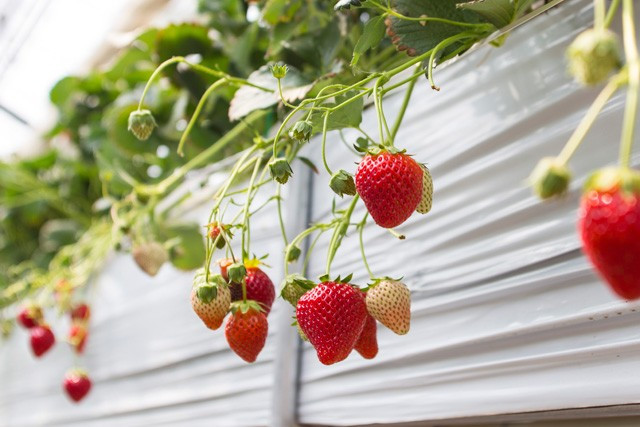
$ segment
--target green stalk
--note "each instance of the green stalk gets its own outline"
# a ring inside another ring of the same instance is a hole
[[[638,107],[638,92],[640,89],[640,61],[636,41],[633,7],[633,0],[623,0],[623,35],[625,51],[628,67],[628,80],[627,99],[623,123],[622,137],[620,151],[620,162],[623,167],[629,167],[635,129]]]
[[[177,150],[178,155],[183,156],[183,148],[186,141],[201,112],[209,96],[217,89],[227,83],[227,80],[223,78],[210,85],[203,95],[200,99],[192,116],[189,122],[187,127],[183,133],[179,142]]]
[[[594,101],[581,121],[563,148],[557,159],[561,164],[566,165],[582,142],[600,113],[608,101],[619,88],[625,79],[621,75],[625,73],[623,72],[613,77],[603,89]]]
[[[359,195],[356,194],[353,198],[349,207],[339,222],[337,224],[329,246],[325,274],[329,275],[332,262],[336,254],[341,242],[349,227],[351,216],[359,199]]]
[[[621,0],[612,0],[610,7],[605,18],[604,25],[605,28],[608,28],[611,24],[619,7],[620,1]]]
[[[253,197],[252,198],[253,187],[256,178],[260,167],[260,161],[256,160],[255,164],[249,183],[247,198],[244,209],[244,215],[242,235],[241,243],[243,260],[248,259],[250,251],[250,234],[249,219],[250,207]]]
[[[359,243],[361,255],[363,262],[368,273],[370,278],[373,279],[374,275],[368,263],[366,256],[364,247],[363,234],[364,229],[369,213],[368,215],[368,211],[363,218],[363,220],[358,224],[359,234]]]
[[[402,122],[412,94],[414,88],[419,75],[423,75],[422,74],[421,64],[416,67],[420,70],[420,74],[414,74],[409,81],[409,85],[406,90],[404,98],[400,110],[397,115],[396,119],[391,132],[391,139],[394,140],[396,136]]]
[[[326,149],[327,129],[328,125],[329,111],[324,114],[323,126],[322,137],[321,149],[323,164],[326,170],[331,177],[333,174],[328,164],[326,156]]]

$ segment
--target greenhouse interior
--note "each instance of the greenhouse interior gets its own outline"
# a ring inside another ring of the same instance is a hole
[[[0,427],[54,426],[373,427],[549,427],[640,426],[640,148],[640,36],[640,1],[621,0],[0,0],[0,369]]]

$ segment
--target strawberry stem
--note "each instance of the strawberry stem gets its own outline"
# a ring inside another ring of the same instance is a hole
[[[256,177],[261,164],[259,160],[261,156],[257,155],[253,171],[249,183],[246,202],[244,209],[244,215],[242,233],[241,241],[242,255],[243,260],[249,258],[250,248],[250,226],[249,222],[250,214],[250,206],[254,196],[253,189]]]
[[[326,156],[326,141],[327,137],[328,121],[330,112],[328,111],[324,113],[322,136],[321,150],[323,164],[326,170],[330,176],[334,175],[328,164]]]
[[[612,21],[615,16],[619,6],[620,2],[620,0],[612,0],[611,4],[608,11],[603,24],[604,28],[608,28],[611,24]]]
[[[363,262],[368,273],[370,278],[373,279],[374,275],[368,263],[365,252],[363,238],[363,234],[364,228],[366,224],[369,213],[367,212],[360,223],[357,225],[359,232],[359,243],[361,255]]]
[[[601,111],[612,96],[620,87],[626,79],[624,71],[614,76],[613,76],[594,101],[581,121],[565,145],[558,157],[558,161],[565,166],[582,142],[594,123]]]
[[[594,27],[597,29],[604,28],[606,9],[605,0],[594,0]]]
[[[200,99],[192,116],[187,126],[180,139],[177,150],[177,155],[184,156],[183,148],[190,133],[200,115],[205,104],[209,96],[213,93],[219,88],[227,84],[228,82],[226,78],[222,78],[211,85],[209,87],[205,92]]]
[[[403,102],[398,113],[391,132],[391,140],[395,140],[398,131],[403,120],[413,91],[418,78],[423,74],[422,67],[419,63],[416,68],[419,72],[415,73],[410,77],[409,84],[406,90],[404,95]]]
[[[634,135],[638,106],[638,92],[640,88],[640,61],[637,48],[632,0],[624,0],[623,5],[623,35],[625,51],[628,67],[628,80],[627,99],[623,123],[623,128],[620,152],[620,163],[625,168],[629,167]]]
[[[337,250],[341,243],[343,237],[345,236],[349,226],[351,216],[359,199],[359,195],[356,194],[353,198],[348,209],[344,213],[341,219],[336,223],[334,232],[332,236],[328,250],[327,260],[325,272],[326,275],[330,275],[330,270],[332,262],[337,252]]]

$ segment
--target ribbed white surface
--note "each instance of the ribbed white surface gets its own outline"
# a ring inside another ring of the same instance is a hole
[[[412,331],[402,338],[379,326],[380,354],[374,361],[364,361],[355,351],[347,361],[327,368],[319,363],[312,348],[305,344],[300,393],[300,418],[305,423],[343,425],[443,419],[470,416],[640,402],[640,348],[640,305],[624,303],[615,299],[595,276],[580,252],[575,226],[579,189],[588,171],[616,159],[624,97],[615,97],[571,164],[575,177],[571,193],[563,200],[540,204],[524,182],[540,157],[558,153],[597,92],[581,89],[565,75],[564,50],[577,33],[592,22],[590,1],[573,2],[555,9],[512,34],[503,49],[483,48],[435,74],[442,91],[434,93],[423,79],[418,84],[396,143],[431,168],[435,190],[433,211],[425,217],[415,215],[399,229],[408,238],[401,242],[374,225],[364,230],[368,257],[376,275],[403,276],[413,291]],[[355,235],[340,247],[332,274],[356,273],[356,279],[365,280]],[[331,196],[323,175],[315,183],[314,210],[318,219],[329,211]],[[341,143],[333,138],[329,165],[354,171],[357,158],[340,149]],[[378,136],[374,111],[366,112],[364,127],[371,135]],[[385,104],[385,111],[392,120],[403,98],[396,95]],[[323,273],[324,262],[312,263],[312,276]],[[354,214],[356,223],[365,213],[361,204]],[[347,140],[355,140],[355,133],[345,133]]]

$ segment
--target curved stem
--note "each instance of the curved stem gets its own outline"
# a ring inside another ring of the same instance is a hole
[[[599,114],[613,94],[619,89],[622,79],[619,75],[615,75],[603,89],[594,101],[558,156],[558,160],[561,164],[566,165],[581,143],[597,118]]]
[[[295,108],[295,106],[291,104],[286,101],[283,95],[281,80],[282,79],[277,79],[278,90],[280,99],[283,104],[284,105],[290,108]]]
[[[185,59],[182,57],[172,57],[159,65],[154,71],[147,82],[144,89],[140,99],[138,107],[138,111],[140,111],[144,102],[145,97],[152,84],[158,76],[164,69],[170,65],[181,62]]]
[[[594,0],[594,28],[603,28],[605,21],[606,9],[605,0]]]
[[[255,163],[255,165],[250,179],[248,188],[247,197],[244,209],[244,214],[242,236],[241,243],[242,251],[242,255],[243,259],[247,259],[249,257],[250,249],[250,233],[249,220],[250,206],[253,198],[252,196],[254,183],[257,176],[260,166],[259,155]]]
[[[443,40],[435,46],[431,53],[429,57],[429,61],[427,71],[428,75],[428,79],[431,85],[432,89],[440,91],[439,87],[435,85],[433,78],[433,72],[434,64],[437,53],[446,48],[452,44],[460,40],[467,38],[473,38],[473,36],[468,33],[460,33]]]
[[[368,273],[370,278],[373,279],[374,275],[368,263],[365,252],[363,239],[363,235],[364,227],[366,223],[369,213],[368,215],[368,211],[363,218],[363,220],[358,224],[359,234],[359,243],[361,255],[363,262]]]
[[[347,210],[343,215],[343,216],[337,224],[331,239],[330,245],[329,246],[325,274],[329,275],[330,271],[331,265],[343,238],[347,231],[350,223],[351,216],[359,199],[359,195],[356,194],[353,198]]]
[[[180,140],[178,145],[177,152],[180,156],[184,156],[183,149],[184,145],[203,108],[209,96],[218,88],[222,86],[227,83],[227,80],[223,78],[210,85],[203,95],[200,99],[189,122],[187,127],[183,133]]]
[[[394,124],[391,133],[391,139],[394,141],[401,124],[405,114],[415,85],[418,78],[422,73],[419,74],[414,74],[409,82],[409,85],[406,90],[403,102],[398,113]],[[417,65],[417,69],[421,70],[421,65]]]
[[[288,243],[288,240],[283,218],[281,204],[281,189],[282,185],[278,183],[277,186],[276,198],[278,219],[282,237],[283,237],[285,247]]]
[[[621,0],[612,0],[612,1],[604,21],[604,27],[607,28],[611,25],[612,22],[619,7],[620,1]]]
[[[623,35],[625,51],[628,67],[628,81],[627,98],[623,122],[623,127],[620,151],[620,162],[623,167],[629,167],[636,122],[638,107],[638,92],[640,89],[640,60],[636,43],[636,38],[632,0],[623,0]]]
[[[381,76],[376,82],[373,89],[374,103],[376,109],[380,142],[383,145],[387,146],[387,141],[385,138],[383,128],[383,114],[381,104],[381,99],[379,95],[379,91],[382,78]]]
[[[326,149],[327,129],[328,125],[329,112],[324,113],[323,127],[321,148],[323,165],[330,176],[334,175],[328,164],[326,156]]]

